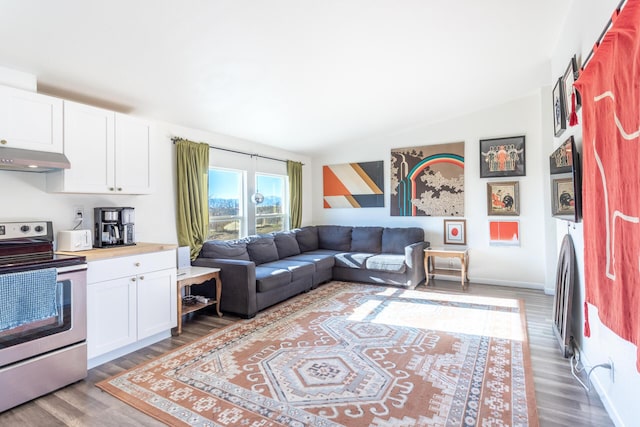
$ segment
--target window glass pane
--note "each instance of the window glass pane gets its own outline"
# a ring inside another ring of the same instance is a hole
[[[209,170],[209,208],[210,216],[236,216],[241,215],[242,199],[242,172],[240,171],[217,169],[213,168]]]
[[[255,224],[257,233],[264,234],[272,232],[285,230],[285,196],[286,178],[282,176],[270,175],[256,174],[256,190],[264,195],[264,202],[256,206],[256,217]]]
[[[243,215],[244,211],[243,192],[243,171],[209,168],[209,195],[208,199],[209,217],[209,239],[222,240],[237,239],[241,237],[243,228],[243,222],[247,220]]]
[[[283,214],[283,209],[284,181],[283,177],[277,176],[256,174],[256,188],[264,197],[263,203],[256,205],[257,215],[272,214]]]
[[[239,239],[241,231],[241,220],[237,219],[227,219],[215,220],[215,219],[210,221],[210,226],[209,239],[220,240],[224,240]]]

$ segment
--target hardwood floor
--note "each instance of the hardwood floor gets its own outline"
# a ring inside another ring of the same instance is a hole
[[[211,311],[211,315],[195,313],[190,320],[184,322],[182,336],[170,338],[90,370],[86,379],[0,414],[0,426],[159,426],[164,425],[95,387],[95,383],[192,341],[214,329],[223,327],[239,319],[226,314],[220,319]],[[475,284],[470,284],[466,293],[473,295],[523,299],[525,303],[538,411],[541,427],[565,426],[596,427],[614,426],[595,391],[587,393],[571,375],[569,361],[561,356],[557,342],[552,332],[552,311],[553,297],[545,295],[542,291]],[[436,281],[434,286],[416,288],[430,292],[462,292],[459,282],[447,281]]]

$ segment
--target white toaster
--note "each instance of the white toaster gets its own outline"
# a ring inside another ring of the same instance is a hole
[[[86,229],[84,230],[67,230],[58,232],[57,251],[79,251],[92,249],[92,239],[91,230]]]

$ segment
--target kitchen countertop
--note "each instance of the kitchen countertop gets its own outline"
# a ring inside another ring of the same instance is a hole
[[[142,254],[177,249],[179,245],[175,244],[149,243],[144,242],[138,242],[134,245],[105,248],[96,248],[88,250],[71,252],[67,251],[55,251],[58,254],[85,256],[87,261],[94,261],[119,257]]]

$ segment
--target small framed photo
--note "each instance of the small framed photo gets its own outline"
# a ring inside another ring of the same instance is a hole
[[[565,119],[568,119],[571,113],[572,105],[572,95],[575,94],[576,111],[581,107],[581,100],[579,92],[572,86],[579,76],[579,71],[575,54],[569,63],[569,64],[562,78],[562,85],[563,99],[565,110]]]
[[[489,244],[492,246],[520,246],[519,221],[515,220],[516,221],[489,221],[489,231],[490,235]]]
[[[525,165],[525,136],[514,136],[512,137],[485,139],[480,139],[480,178],[500,177],[525,176],[526,172]]]
[[[444,244],[466,245],[466,220],[448,220],[444,219]]]
[[[575,215],[575,206],[576,204],[574,190],[574,181],[572,177],[564,178],[553,179],[552,183],[553,191],[552,212],[553,216],[559,216],[568,215],[572,216]]]
[[[500,182],[491,182],[487,183],[487,203],[488,215],[510,215],[515,216],[519,215],[519,183],[516,181],[510,182],[502,181]]]
[[[566,109],[564,101],[563,87],[562,78],[559,78],[554,87],[552,94],[553,109],[554,121],[554,133],[556,137],[562,134],[566,128]]]

